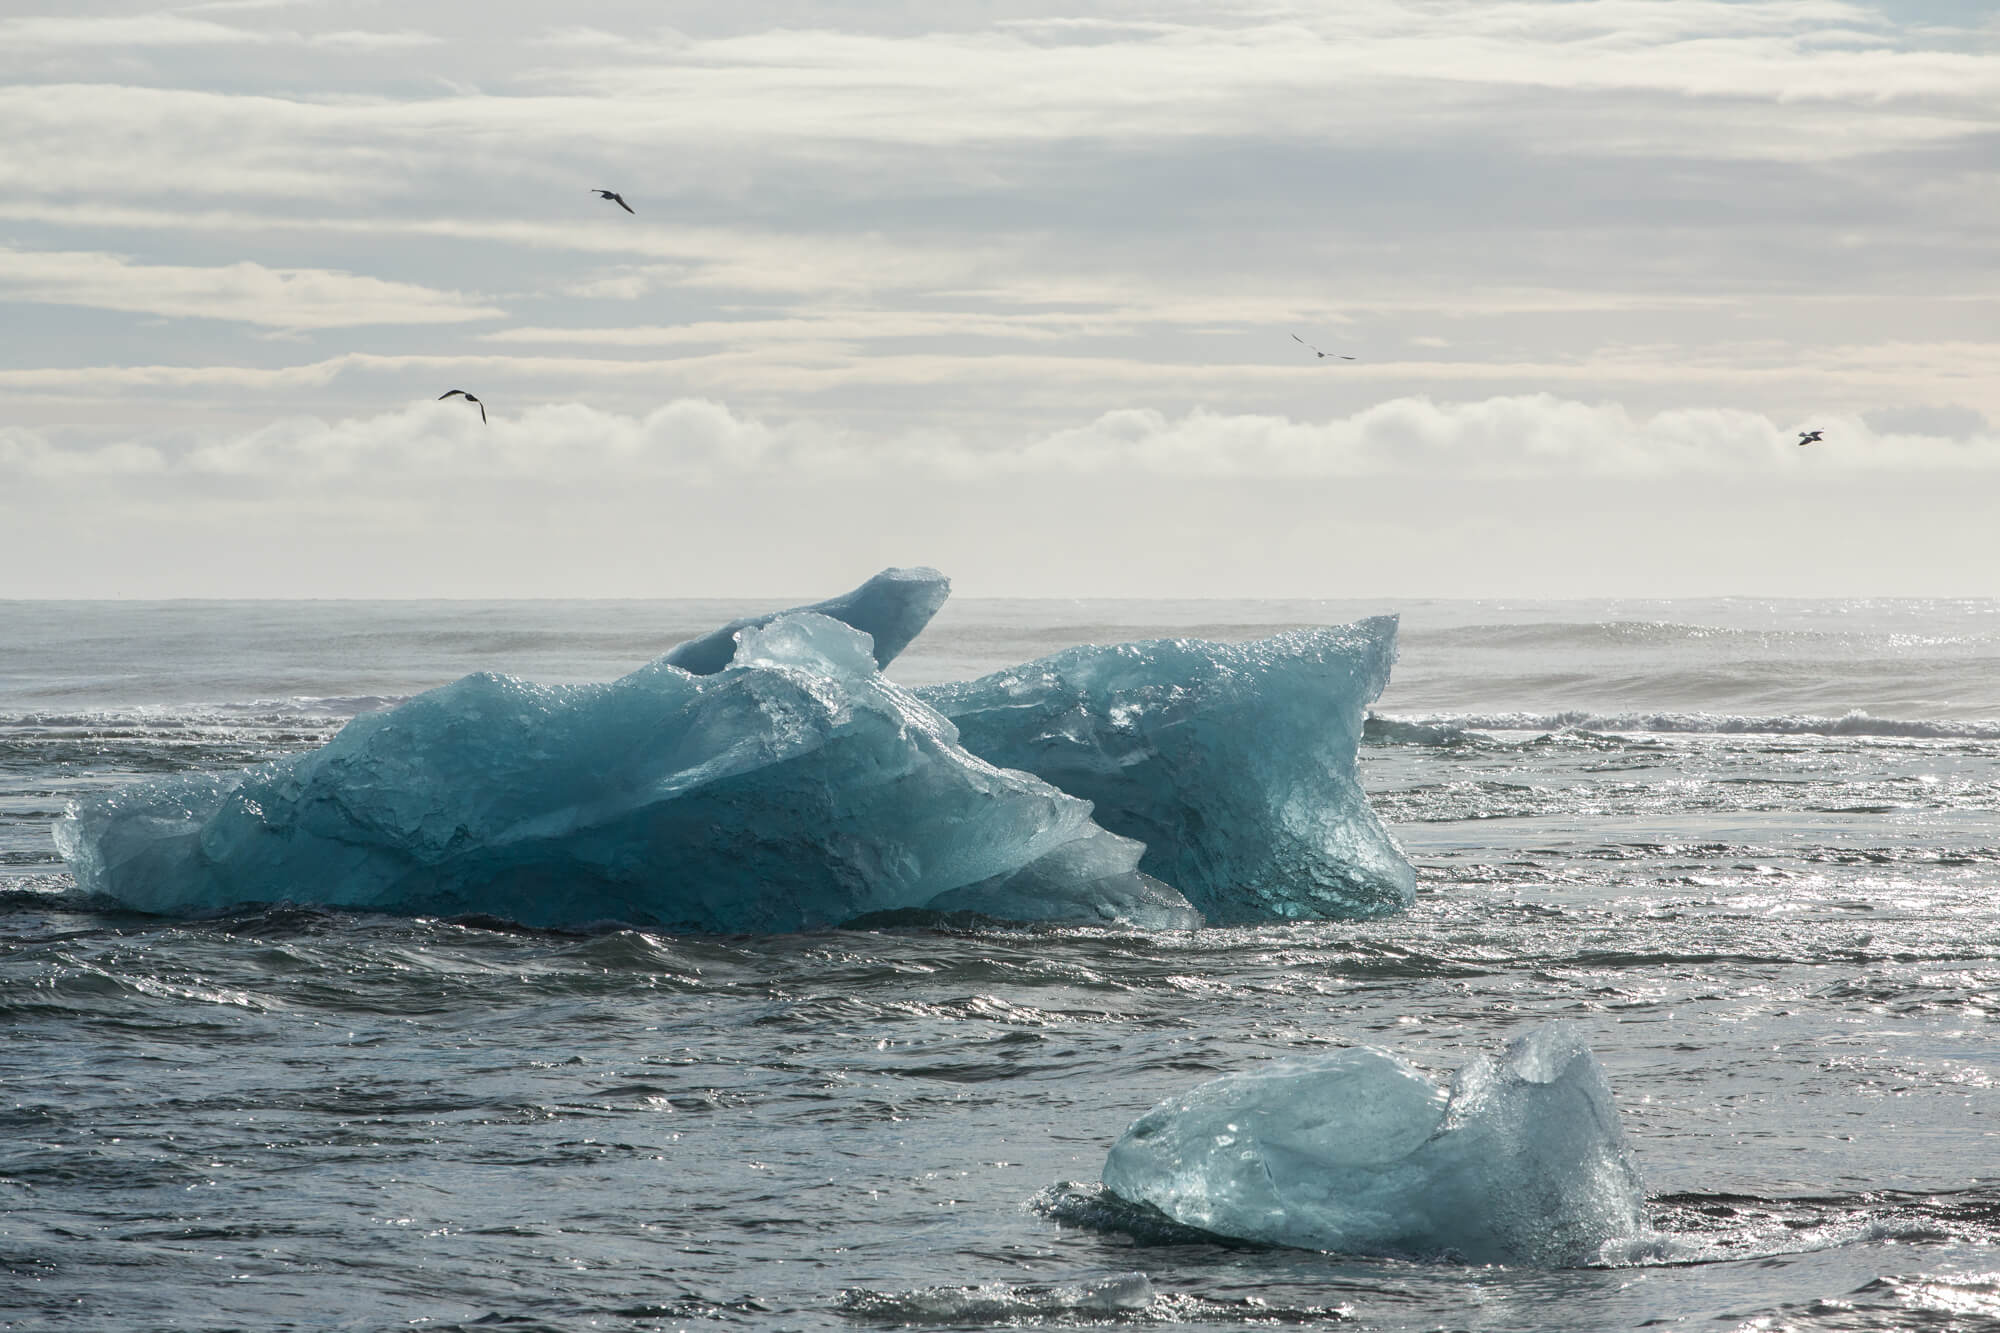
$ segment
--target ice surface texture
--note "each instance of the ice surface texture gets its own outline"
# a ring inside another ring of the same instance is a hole
[[[1182,895],[1134,870],[1142,848],[1093,824],[1088,805],[1029,775],[1004,771],[963,751],[950,723],[880,674],[868,634],[808,611],[782,615],[733,635],[728,666],[697,676],[663,659],[611,683],[556,688],[480,673],[352,722],[322,749],[235,773],[182,775],[85,800],[57,826],[57,839],[82,888],[145,911],[182,914],[277,901],[395,913],[492,914],[533,926],[574,926],[607,920],[698,931],[786,931],[905,909],[967,910],[1010,919],[1111,922],[1166,929],[1200,924]]]
[[[926,687],[917,694],[955,722],[965,748],[998,765],[1028,771],[1093,804],[1100,825],[1147,845],[1141,869],[1177,887],[1214,923],[1371,916],[1404,908],[1414,899],[1414,871],[1373,811],[1357,780],[1356,751],[1366,708],[1385,687],[1394,657],[1397,620],[1392,615],[1238,644],[1181,639],[1074,648],[970,682]]]
[[[1397,1057],[1369,1048],[1353,1049],[1214,1080],[1161,1104],[1136,1121],[1110,1151],[1101,1177],[1106,1189],[1128,1202],[1149,1204],[1175,1221],[1218,1235],[1271,1244],[1335,1251],[1557,1266],[1592,1262],[1609,1247],[1638,1240],[1644,1228],[1641,1183],[1627,1152],[1604,1073],[1572,1024],[1552,1022],[1510,1043],[1500,1058],[1480,1057],[1458,1072],[1447,1094]]]
[[[737,636],[742,630],[760,628],[781,616],[801,611],[819,613],[870,635],[875,663],[884,669],[924,628],[950,595],[949,579],[933,568],[887,568],[847,594],[789,611],[739,619],[709,633],[677,645],[665,655],[664,661],[696,675],[714,674],[729,664],[737,649]]]

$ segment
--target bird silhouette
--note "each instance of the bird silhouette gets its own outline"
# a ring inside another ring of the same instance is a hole
[[[467,402],[478,406],[481,414],[482,424],[487,423],[486,410],[482,401],[474,395],[461,389],[453,389],[440,396],[439,401],[455,396],[462,396]]]
[[[629,213],[636,213],[618,192],[599,188],[592,191],[602,198],[615,203]]]
[[[1802,447],[1814,443],[1821,442],[1823,433],[1820,429],[1799,433],[1798,445]]]
[[[1315,353],[1316,357],[1322,359],[1335,358],[1354,362],[1355,357],[1343,354],[1329,354],[1308,343],[1297,335],[1293,333],[1294,340],[1299,342]]]

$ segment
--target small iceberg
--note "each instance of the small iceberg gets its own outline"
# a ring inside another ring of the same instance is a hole
[[[885,912],[962,911],[1009,919],[1191,929],[1201,919],[1180,894],[1135,869],[1143,848],[1094,824],[1089,805],[1027,774],[1004,771],[964,751],[949,722],[880,674],[870,636],[825,615],[802,611],[735,632],[727,666],[698,676],[663,659],[609,684],[556,687],[482,673],[352,721],[324,748],[233,773],[181,775],[82,800],[57,825],[56,838],[82,889],[142,911],[182,915],[279,902],[407,914],[494,915],[531,926],[577,927],[605,921],[704,932],[789,932]]]
[[[1105,1189],[1125,1202],[1150,1206],[1172,1221],[1219,1237],[1337,1252],[1552,1266],[1586,1265],[1639,1241],[1646,1232],[1640,1177],[1625,1144],[1606,1077],[1575,1025],[1558,1022],[1541,1027],[1459,1070],[1447,1091],[1392,1054],[1369,1048],[1351,1049],[1220,1078],[1160,1104],[1136,1121],[1111,1149],[1101,1175]]]
[[[1184,639],[1078,647],[969,682],[925,687],[917,694],[955,723],[964,747],[993,763],[1034,774],[1091,803],[1101,826],[1146,845],[1141,869],[1181,890],[1213,924],[1368,917],[1404,909],[1414,900],[1415,872],[1369,804],[1357,778],[1356,753],[1368,705],[1384,690],[1395,655],[1396,617],[1386,615],[1343,626],[1294,631],[1243,644]]]

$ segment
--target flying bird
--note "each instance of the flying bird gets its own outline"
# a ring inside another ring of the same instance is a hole
[[[1799,433],[1798,445],[1802,447],[1814,443],[1821,442],[1823,433],[1820,429]]]
[[[477,397],[461,389],[453,389],[440,396],[439,401],[455,396],[462,396],[467,402],[478,406],[480,411],[483,425],[486,421],[486,410],[482,401]]]
[[[619,193],[613,191],[599,188],[592,191],[605,200],[613,202],[629,213],[635,213]]]
[[[1299,342],[1313,351],[1318,358],[1325,359],[1331,357],[1336,357],[1341,360],[1354,361],[1355,357],[1343,354],[1329,354],[1306,342],[1293,333],[1294,340]]]

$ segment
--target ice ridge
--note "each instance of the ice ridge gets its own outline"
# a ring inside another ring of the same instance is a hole
[[[714,674],[729,664],[737,650],[737,637],[746,630],[759,628],[784,615],[812,612],[840,621],[870,636],[876,666],[885,668],[922,631],[950,595],[949,578],[929,567],[887,568],[848,593],[806,606],[735,620],[711,632],[675,646],[663,657],[665,662],[696,675]]]

